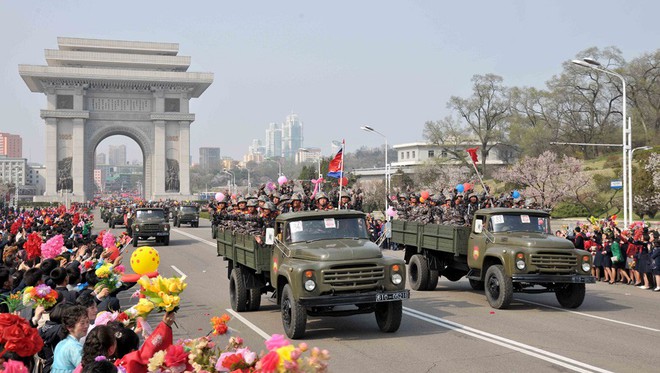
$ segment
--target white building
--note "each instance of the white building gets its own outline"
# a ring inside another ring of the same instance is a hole
[[[282,157],[282,125],[278,123],[270,123],[268,128],[266,131],[266,157],[270,158],[275,157]]]
[[[282,127],[282,156],[288,160],[294,160],[297,150],[303,147],[303,124],[299,119],[297,114],[291,114],[286,117],[286,120]]]
[[[12,184],[16,186],[25,186],[27,181],[27,159],[23,158],[12,158],[0,156],[0,182],[7,184]]]
[[[322,156],[320,148],[300,148],[295,155],[295,163],[298,164],[310,162],[318,162]]]
[[[28,163],[27,172],[27,177],[26,184],[30,189],[33,195],[41,195],[45,192],[46,182],[46,168],[44,165],[33,163]]]

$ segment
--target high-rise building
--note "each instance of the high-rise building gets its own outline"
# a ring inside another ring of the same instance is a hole
[[[282,125],[278,123],[270,123],[268,128],[266,131],[266,157],[282,157]]]
[[[126,145],[109,145],[108,156],[108,164],[117,166],[121,166],[126,165]]]
[[[0,156],[0,183],[11,184],[18,186],[22,186],[26,185],[27,167],[27,159],[21,158],[12,158]]]
[[[199,147],[199,165],[201,169],[210,170],[215,169],[219,169],[221,165],[221,157],[220,148],[216,147]]]
[[[294,160],[295,156],[299,149],[303,147],[303,124],[299,119],[297,114],[291,114],[286,117],[286,120],[282,127],[282,156],[288,160]]]
[[[2,132],[0,132],[0,155],[5,156],[11,158],[22,158],[22,139],[20,135],[16,135]]]
[[[266,154],[266,148],[262,143],[260,139],[253,139],[251,144],[248,149],[248,153],[254,154],[257,153],[262,155],[262,156]]]
[[[96,160],[95,164],[98,165],[103,165],[107,164],[106,161],[106,154],[104,153],[98,153],[97,152],[95,161]]]

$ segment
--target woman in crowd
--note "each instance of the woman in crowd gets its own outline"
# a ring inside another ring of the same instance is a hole
[[[652,272],[655,277],[656,286],[654,289],[655,292],[660,292],[660,233],[657,231],[655,231],[652,236],[653,240],[653,250],[651,254],[651,258],[653,261],[653,268]]]
[[[106,325],[100,325],[93,328],[87,335],[83,348],[81,362],[73,372],[78,373],[82,372],[84,368],[88,367],[95,362],[97,358],[101,357],[112,360],[117,348],[117,341],[112,328]]]
[[[58,343],[55,349],[53,363],[51,373],[71,373],[81,363],[83,346],[80,341],[87,333],[89,325],[89,319],[87,309],[82,306],[72,306],[63,317],[63,325],[67,332],[67,337],[62,341]]]

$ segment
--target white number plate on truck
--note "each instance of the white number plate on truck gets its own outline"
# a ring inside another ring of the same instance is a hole
[[[409,292],[407,291],[399,291],[401,292],[381,293],[377,294],[376,297],[376,301],[379,302],[392,301],[404,299],[408,299],[409,297]]]

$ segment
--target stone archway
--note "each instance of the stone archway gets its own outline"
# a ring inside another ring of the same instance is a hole
[[[46,194],[35,200],[48,201],[61,200],[61,192],[72,193],[71,200],[82,201],[93,198],[94,152],[101,140],[112,135],[125,135],[137,142],[144,155],[144,197],[148,199],[191,199],[189,172],[190,166],[190,125],[196,116],[188,111],[190,98],[198,98],[213,82],[213,73],[187,72],[191,58],[178,55],[178,43],[165,43],[69,38],[58,37],[59,50],[46,50],[47,66],[19,65],[19,73],[32,92],[45,93],[48,107],[40,112],[46,126]]]
[[[85,153],[85,190],[87,195],[92,195],[94,187],[94,172],[93,167],[95,160],[95,155],[98,145],[105,139],[111,136],[120,135],[127,136],[136,142],[142,151],[143,159],[143,195],[148,197],[152,196],[152,187],[153,151],[151,137],[153,131],[138,129],[139,124],[135,123],[131,124],[120,122],[110,123],[88,125],[87,139]]]

